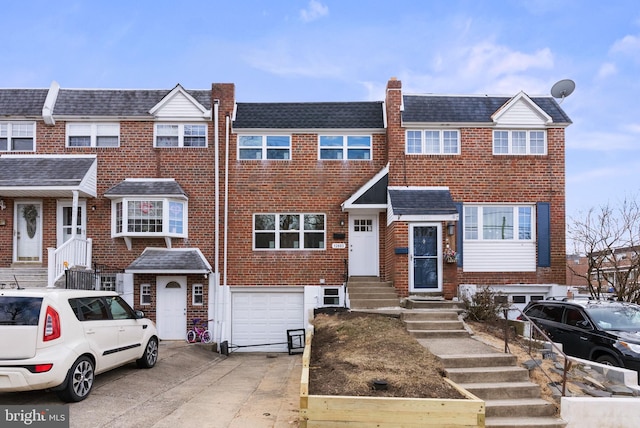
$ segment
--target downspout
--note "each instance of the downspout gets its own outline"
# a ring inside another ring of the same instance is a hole
[[[228,240],[228,202],[229,182],[228,178],[229,174],[229,144],[230,122],[230,118],[228,114],[226,115],[225,130],[226,134],[225,141],[225,190],[224,213],[224,243],[223,250],[224,254],[223,269],[224,269],[223,276],[223,285],[227,286],[227,252],[228,248],[227,244]]]
[[[214,271],[212,277],[214,281],[209,280],[209,319],[217,320],[217,304],[219,293],[219,280],[220,276],[219,271],[219,99],[214,99],[214,109],[213,115],[214,127],[214,190],[214,249]],[[214,328],[214,340],[219,340],[219,336],[216,336]],[[216,297],[212,306],[212,295]],[[213,293],[211,292],[212,282],[214,291]]]

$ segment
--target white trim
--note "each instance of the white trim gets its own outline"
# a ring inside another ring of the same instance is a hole
[[[386,175],[388,175],[389,171],[389,164],[388,164],[362,186],[351,196],[341,204],[342,211],[346,211],[356,209],[378,209],[382,211],[387,210],[387,204],[369,204],[357,205],[353,203],[365,193],[374,185]]]
[[[409,223],[408,232],[408,264],[409,292],[418,293],[443,292],[443,266],[442,223],[432,223],[422,222],[420,223]],[[414,227],[436,227],[437,257],[437,270],[438,284],[437,288],[416,288],[415,285],[414,256]]]
[[[541,120],[543,124],[548,125],[553,123],[553,119],[542,109],[526,94],[522,90],[517,94],[495,112],[491,117],[497,125],[498,125],[504,122],[504,117],[517,106],[517,104],[521,102],[526,105],[533,114]]]
[[[181,95],[185,97],[196,109],[200,111],[202,115],[201,117],[205,119],[211,119],[212,115],[212,111],[209,109],[207,109],[202,105],[192,96],[179,84],[178,84],[158,103],[153,107],[149,110],[149,114],[157,117],[161,110],[170,104],[171,102],[176,96]]]

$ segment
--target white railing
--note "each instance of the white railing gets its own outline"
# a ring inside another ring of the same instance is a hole
[[[48,248],[48,287],[55,287],[55,282],[63,276],[65,269],[72,268],[78,266],[82,266],[90,268],[92,263],[92,239],[88,238],[83,238],[73,237],[57,248]]]

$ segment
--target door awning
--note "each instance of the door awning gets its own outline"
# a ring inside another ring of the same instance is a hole
[[[71,198],[73,191],[78,191],[79,196],[85,198],[97,198],[97,159],[95,155],[17,155],[5,154],[0,157],[0,197],[60,197]]]
[[[388,221],[458,221],[459,215],[456,206],[447,187],[388,187],[389,215]]]
[[[212,272],[211,266],[198,248],[184,248],[176,249],[154,248],[149,247],[125,269],[125,273],[144,274],[142,273],[163,274],[208,274]]]

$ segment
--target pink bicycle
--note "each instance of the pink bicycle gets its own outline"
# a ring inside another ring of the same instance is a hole
[[[193,324],[193,328],[187,331],[187,341],[190,343],[194,343],[198,341],[202,343],[211,343],[213,339],[211,331],[206,328],[207,324],[205,322],[203,327],[199,326],[201,319],[199,318],[195,318],[192,320]],[[207,321],[213,321],[212,319]]]

